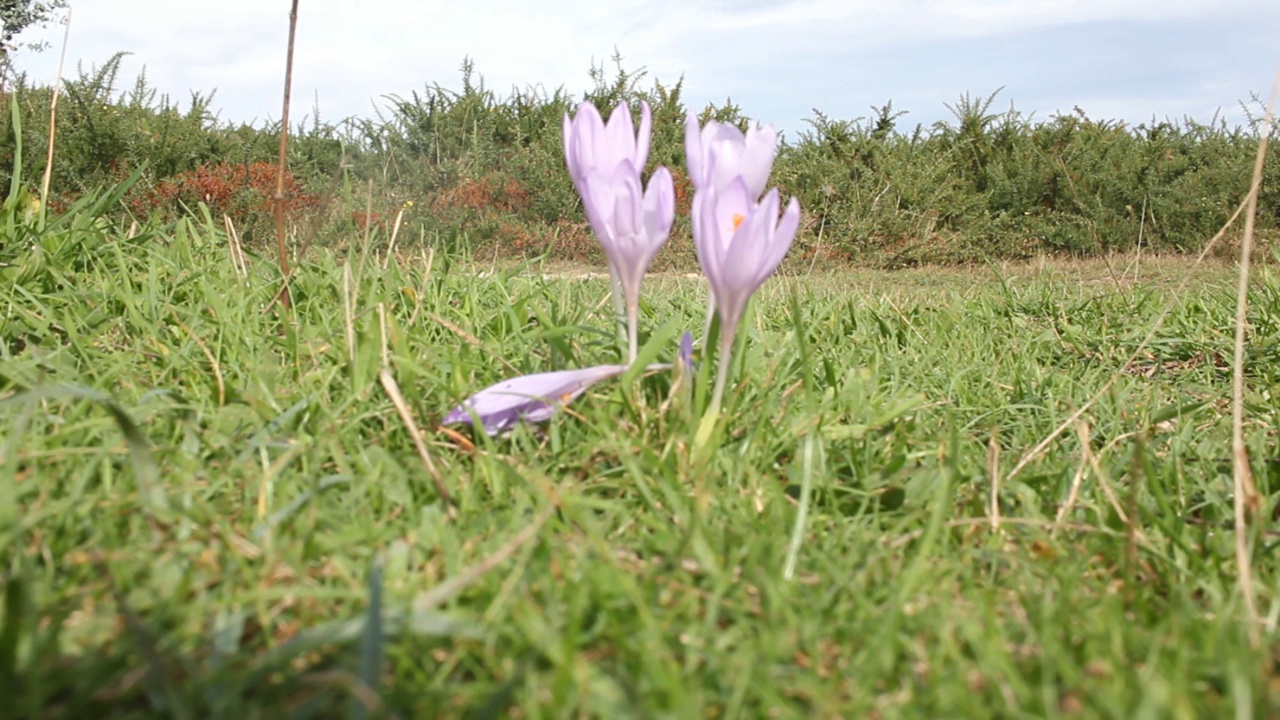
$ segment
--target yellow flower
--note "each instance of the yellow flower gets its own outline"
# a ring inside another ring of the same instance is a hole
[[[42,202],[40,198],[37,194],[33,193],[28,195],[25,202],[24,215],[26,220],[30,221],[38,215],[42,208]]]

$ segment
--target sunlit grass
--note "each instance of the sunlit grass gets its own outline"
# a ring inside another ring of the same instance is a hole
[[[572,269],[542,266],[493,270],[440,254],[410,251],[384,266],[377,255],[312,253],[291,282],[294,309],[281,321],[270,307],[279,282],[268,258],[239,278],[218,230],[184,220],[176,228],[125,238],[68,223],[84,252],[26,283],[0,283],[0,556],[6,581],[0,672],[21,717],[331,717],[349,712],[400,716],[853,717],[1264,717],[1280,703],[1276,687],[1277,536],[1260,531],[1254,567],[1267,644],[1251,650],[1235,583],[1230,491],[1229,358],[1234,304],[1229,270],[1211,266],[1180,296],[1169,281],[1187,268],[1167,259],[1137,266],[1053,263],[894,272],[792,272],[767,282],[749,312],[713,452],[691,446],[708,388],[687,393],[663,373],[600,386],[548,423],[498,440],[439,431],[440,416],[473,390],[517,374],[620,361],[606,277],[576,278]],[[1274,517],[1280,458],[1276,443],[1280,357],[1280,281],[1264,270],[1252,298],[1248,436],[1268,518]],[[679,331],[702,328],[706,292],[700,279],[668,274],[646,280],[639,341],[670,361]],[[1006,471],[1117,372],[1115,388],[1043,457],[1011,480]],[[378,377],[385,362],[425,438],[426,462]],[[1175,310],[1135,365],[1123,364],[1168,302]],[[433,471],[457,502],[441,502]]]

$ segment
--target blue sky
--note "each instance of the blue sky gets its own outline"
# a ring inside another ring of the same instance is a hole
[[[730,98],[749,115],[794,135],[816,108],[834,119],[853,119],[892,99],[907,126],[949,118],[946,106],[965,92],[983,97],[1003,86],[994,108],[1014,107],[1042,118],[1079,106],[1092,117],[1138,122],[1187,116],[1205,122],[1218,113],[1234,123],[1244,119],[1238,103],[1269,92],[1280,61],[1280,1],[1256,0],[908,0],[896,3],[862,0],[626,0],[610,3],[567,0],[460,2],[397,0],[350,2],[301,0],[291,115],[297,119],[317,105],[329,121],[352,115],[368,117],[386,94],[405,95],[431,82],[457,88],[461,59],[470,56],[489,87],[499,92],[532,84],[580,92],[589,86],[588,68],[620,51],[627,69],[643,68],[667,85],[684,75],[687,100],[696,107]],[[212,11],[166,0],[74,0],[67,71],[99,65],[117,51],[127,51],[122,80],[127,87],[144,67],[151,85],[183,102],[192,90],[217,92],[214,105],[223,120],[256,121],[279,118],[289,0],[221,0]],[[18,54],[15,64],[36,80],[51,81],[56,71],[63,29],[51,28],[21,38],[51,42],[50,51]]]

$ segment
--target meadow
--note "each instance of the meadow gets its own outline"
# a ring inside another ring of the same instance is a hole
[[[241,274],[217,225],[181,220],[170,235],[124,236],[71,212],[49,231],[79,245],[76,262],[4,288],[1,537],[7,582],[0,670],[20,717],[332,717],[336,715],[422,717],[1274,717],[1280,702],[1274,519],[1256,524],[1254,570],[1267,643],[1251,648],[1233,561],[1227,365],[1234,299],[1229,267],[1203,265],[1179,293],[1188,262],[1161,258],[1114,282],[1098,263],[777,276],[757,296],[714,453],[690,450],[699,392],[681,392],[663,372],[600,387],[542,427],[521,427],[505,440],[438,430],[439,416],[470,391],[516,373],[618,361],[605,281],[535,267],[488,269],[428,249],[394,258],[317,252],[293,277],[293,309],[282,318],[270,310],[279,278],[271,262],[251,259]],[[1247,439],[1271,518],[1280,463],[1276,452],[1280,279],[1267,270],[1252,290]],[[644,355],[669,356],[676,331],[702,324],[703,285],[680,274],[650,277]],[[1113,376],[1117,382],[1082,419],[1013,477],[1010,468]],[[1173,309],[1147,348],[1129,365],[1128,357],[1166,304]]]
[[[17,144],[10,192],[0,217],[0,574],[0,694],[13,717],[325,718],[329,717],[1280,718],[1280,572],[1276,498],[1280,487],[1280,274],[1261,262],[1249,291],[1244,435],[1262,502],[1247,528],[1256,623],[1242,593],[1233,510],[1230,395],[1236,300],[1234,265],[1131,242],[1153,221],[1130,217],[1087,252],[1052,254],[1035,241],[972,255],[994,238],[1031,237],[1007,227],[948,254],[899,261],[906,225],[858,266],[853,230],[808,226],[792,260],[755,295],[739,336],[721,420],[707,443],[695,442],[709,394],[704,282],[679,261],[692,255],[687,234],[672,237],[669,265],[646,279],[636,369],[594,388],[550,420],[497,438],[439,422],[464,397],[505,377],[623,361],[603,266],[561,244],[491,256],[483,216],[451,228],[411,223],[395,245],[376,222],[345,229],[333,219],[375,196],[369,177],[344,180],[328,201],[295,209],[329,223],[313,245],[300,220],[287,309],[278,301],[282,278],[271,252],[202,201],[141,209],[135,187],[162,187],[146,166],[35,207],[19,159],[43,153]],[[389,180],[378,188],[388,213],[444,211]],[[673,359],[683,331],[695,334],[694,374],[641,370]],[[939,248],[988,210],[936,215]],[[1198,205],[1207,225],[1236,187],[1234,174]],[[1028,214],[1093,239],[1106,224]],[[781,155],[778,182],[821,162]]]

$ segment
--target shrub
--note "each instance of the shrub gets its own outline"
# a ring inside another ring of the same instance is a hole
[[[793,257],[810,260],[819,250],[824,258],[890,266],[1024,257],[1041,253],[1092,255],[1143,246],[1160,252],[1197,250],[1224,223],[1247,190],[1260,121],[1241,128],[1215,123],[1156,121],[1134,125],[1090,118],[1081,110],[1036,121],[1013,108],[996,112],[996,94],[962,97],[948,106],[954,118],[928,126],[901,126],[904,112],[889,102],[866,117],[838,120],[815,110],[805,130],[781,145],[772,182],[801,201],[805,217]],[[405,208],[406,243],[426,238],[482,254],[522,256],[551,252],[560,259],[597,262],[601,259],[564,166],[561,118],[579,102],[563,90],[517,89],[502,97],[488,88],[470,60],[464,60],[459,91],[433,83],[405,97],[391,96],[373,118],[324,123],[315,111],[291,132],[287,197],[292,218],[308,212],[319,242],[345,243],[373,224],[383,239],[399,208]],[[210,111],[212,97],[193,94],[186,110],[147,87],[144,75],[125,93],[115,91],[121,55],[67,83],[53,182],[52,208],[143,169],[128,206],[136,213],[159,212],[164,219],[204,201],[217,214],[228,213],[253,237],[269,226],[278,127],[220,124]],[[587,98],[607,114],[620,102],[651,104],[654,123],[649,166],[666,165],[675,177],[678,211],[673,248],[686,248],[690,194],[683,156],[685,106],[682,83],[644,85],[647,73],[627,71],[616,56],[612,73],[594,66]],[[40,173],[47,134],[49,88],[29,87],[20,75],[11,96],[19,105],[28,156]],[[1259,230],[1269,238],[1280,224],[1280,157],[1273,153],[1266,164]],[[729,100],[700,109],[699,116],[746,126],[750,119]],[[692,261],[690,252],[667,250],[658,256],[658,268]],[[0,173],[16,142],[11,130],[0,131]]]
[[[208,207],[214,218],[231,217],[247,240],[264,237],[272,231],[275,195],[277,184],[277,167],[265,162],[247,164],[218,163],[205,165],[190,171],[185,171],[162,181],[153,188],[132,194],[127,201],[131,210],[138,216],[147,217],[157,212],[163,219],[171,220],[189,213],[202,203]],[[315,211],[319,204],[317,196],[301,191],[294,177],[286,172],[283,193],[286,217],[295,220],[303,213]]]

